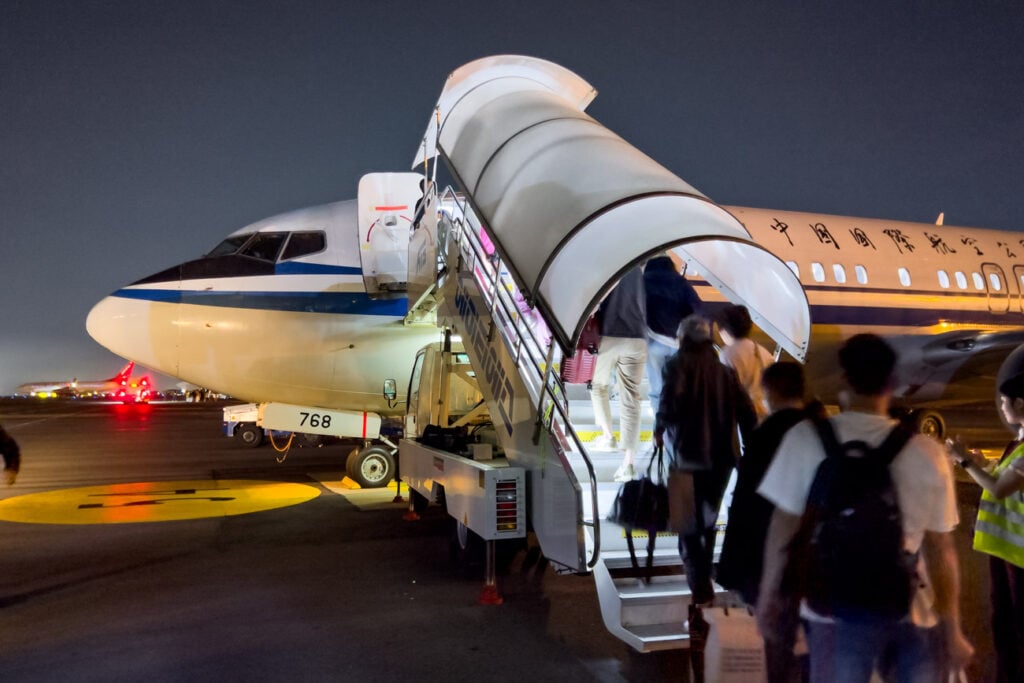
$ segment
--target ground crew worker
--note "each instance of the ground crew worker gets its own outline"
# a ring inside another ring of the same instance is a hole
[[[1024,347],[1020,347],[1008,356],[997,375],[997,387],[1001,412],[1008,425],[1017,432],[1017,438],[1009,443],[995,467],[987,468],[983,457],[976,451],[968,450],[958,439],[947,442],[956,461],[983,489],[975,529],[973,548],[989,555],[992,609],[992,627],[997,663],[997,682],[1024,681],[1024,525],[1020,522],[1024,514]]]

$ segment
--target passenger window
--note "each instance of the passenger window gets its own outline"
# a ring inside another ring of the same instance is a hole
[[[985,289],[985,285],[984,280],[980,273],[975,272],[971,274],[974,284],[976,290],[982,291]]]
[[[857,282],[861,284],[867,284],[868,281],[866,269],[863,265],[855,265],[855,271]]]
[[[799,267],[797,263],[793,261],[787,261],[786,264],[794,274],[799,280],[800,276]],[[1024,275],[1022,275],[1022,280],[1024,280]]]
[[[941,288],[946,289],[950,288],[950,280],[948,274],[943,270],[938,270],[938,281]]]
[[[252,237],[253,233],[246,233],[246,234],[231,236],[225,239],[204,256],[209,257],[215,257],[229,255],[235,253],[248,239]]]
[[[907,287],[911,286],[911,278],[908,270],[901,266],[898,270],[898,274],[901,285]]]
[[[846,277],[845,270],[841,264],[833,264],[833,271],[836,282],[841,284],[846,282]]]
[[[1002,283],[1001,279],[997,273],[989,273],[989,281],[991,285],[992,291],[997,292],[1002,291]]]
[[[314,232],[297,232],[291,234],[281,256],[281,260],[288,260],[315,253],[325,249],[325,233],[318,231]]]
[[[813,262],[811,265],[812,275],[813,279],[817,282],[824,282],[825,278],[825,273],[824,268],[821,263]]]
[[[278,253],[288,233],[259,233],[248,242],[240,253],[245,256],[267,261],[275,261]]]
[[[962,290],[967,289],[968,283],[965,275],[963,272],[957,271],[955,274],[955,278],[958,288]]]

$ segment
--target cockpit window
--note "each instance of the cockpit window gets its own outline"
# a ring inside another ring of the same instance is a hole
[[[281,256],[282,261],[296,258],[318,252],[325,249],[325,234],[319,230],[314,232],[296,232],[291,234],[283,252]]]
[[[269,232],[265,233],[258,233],[248,242],[240,253],[241,255],[272,262],[275,261],[282,245],[289,233],[279,232]]]
[[[205,256],[209,257],[216,257],[229,255],[235,253],[254,233],[247,233],[245,234],[229,236],[220,243]]]

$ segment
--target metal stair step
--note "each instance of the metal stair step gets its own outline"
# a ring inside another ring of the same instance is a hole
[[[601,553],[602,560],[611,572],[617,569],[632,569],[631,559],[628,550],[608,550]],[[673,547],[661,549],[656,548],[652,556],[652,567],[663,567],[682,566],[682,562],[677,549]],[[636,547],[637,560],[642,569],[646,561],[646,547]],[[640,544],[635,541],[636,546]]]
[[[624,627],[645,644],[645,651],[649,651],[687,647],[690,636],[682,623],[676,622],[671,623],[639,624]]]
[[[689,586],[684,575],[676,574],[672,575],[653,576],[649,583],[640,578],[614,578],[613,581],[624,604],[628,602],[658,601],[667,599],[688,597],[691,593]]]

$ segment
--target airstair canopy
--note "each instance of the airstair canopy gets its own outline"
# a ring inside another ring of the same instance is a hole
[[[583,112],[595,94],[589,84],[560,66],[527,57],[503,56],[479,60],[461,67],[449,78],[421,150],[428,156],[435,150],[429,140],[436,135],[436,151],[443,156],[528,301],[538,306],[563,349],[571,349],[589,313],[625,271],[660,251],[673,250],[730,300],[747,305],[756,322],[793,357],[803,360],[810,331],[808,303],[797,278],[782,261],[755,243],[736,217]]]

